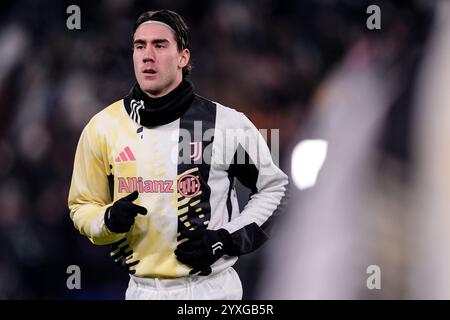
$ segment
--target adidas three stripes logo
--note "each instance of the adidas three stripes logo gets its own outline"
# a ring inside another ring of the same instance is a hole
[[[128,146],[124,148],[124,149],[119,155],[119,156],[115,158],[115,162],[119,162],[134,161],[136,160],[134,155],[129,147]]]

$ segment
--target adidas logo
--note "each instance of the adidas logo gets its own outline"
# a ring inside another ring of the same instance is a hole
[[[212,247],[213,255],[214,255],[216,250],[222,250],[223,248],[223,243],[221,242],[217,242],[213,244]]]
[[[119,156],[115,158],[115,162],[121,162],[134,161],[136,160],[133,153],[132,153],[131,149],[128,146],[124,148],[124,149],[119,155]]]

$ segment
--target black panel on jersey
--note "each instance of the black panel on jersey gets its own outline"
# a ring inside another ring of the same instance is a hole
[[[251,192],[250,196],[254,194],[258,191],[256,185],[259,173],[257,168],[251,160],[250,156],[243,147],[239,144],[234,155],[232,162],[227,170],[229,175],[237,178],[244,186],[248,188]],[[244,154],[244,163],[239,164],[240,157],[238,156]]]
[[[178,232],[186,231],[192,228],[207,228],[206,222],[210,220],[211,214],[210,197],[211,191],[208,182],[210,171],[210,165],[212,154],[212,144],[214,140],[213,136],[204,138],[204,133],[209,129],[214,129],[216,121],[216,106],[213,102],[196,95],[191,106],[188,110],[180,119],[180,132],[179,155],[177,170],[177,175],[182,175],[188,171],[194,169],[191,174],[199,179],[200,185],[201,195],[193,196],[189,203],[178,208],[180,210],[188,210],[186,213],[179,216],[178,225]],[[183,161],[186,157],[185,151],[191,152],[191,142],[196,143],[197,147],[201,143],[201,154],[201,158],[195,162],[192,158],[188,161]],[[194,133],[194,122],[201,123],[201,130],[198,130],[196,137]],[[191,138],[187,139],[182,135],[181,131],[189,132]],[[190,203],[199,200],[201,201],[196,205],[190,207]],[[179,201],[186,197],[182,196]],[[205,159],[210,160],[205,162]]]
[[[227,208],[229,217],[229,221],[231,221],[232,211],[231,192],[234,187],[234,179],[236,178],[246,187],[251,190],[250,196],[257,192],[256,184],[258,176],[258,170],[250,160],[250,157],[243,147],[239,144],[234,155],[231,163],[227,171],[230,184],[227,197]],[[244,154],[244,163],[240,164],[238,162],[241,158],[238,156]]]
[[[114,176],[111,172],[111,174],[107,175],[108,183],[109,190],[112,202],[114,199]],[[112,171],[112,167],[110,164],[110,168]]]
[[[231,193],[234,187],[234,178],[233,176],[229,174],[228,176],[229,182],[229,187],[227,195],[227,199],[226,203],[228,214],[228,221],[231,221],[232,215],[232,210]]]
[[[250,197],[257,192],[257,182],[259,171],[245,149],[240,145],[238,145],[232,161],[227,171],[229,176],[233,179],[236,178],[246,187],[251,191]],[[268,239],[268,235],[264,231],[264,229],[259,227],[255,222],[232,233],[233,244],[232,255],[242,255],[254,251],[264,243]],[[240,159],[244,160],[244,163],[238,163]],[[228,196],[230,198],[230,192]]]
[[[243,147],[239,145],[233,159],[233,161],[228,170],[229,175],[236,177],[245,187],[249,188],[251,192],[250,197],[258,191],[256,185],[259,173],[257,167],[253,164],[252,160],[248,154]],[[276,209],[268,219],[268,220],[261,225],[262,231],[266,234],[256,237],[259,239],[263,239],[269,235],[274,223],[284,207],[287,202],[287,193],[285,192],[284,196],[280,200],[280,202]],[[238,164],[239,155],[243,153],[245,154],[245,160],[244,164]],[[255,247],[252,251],[258,248],[262,243],[255,243]],[[244,232],[251,230],[257,232],[258,230],[253,228],[243,231]],[[241,238],[245,239],[247,237],[244,233]]]
[[[129,272],[127,273],[133,274],[137,271],[129,269],[133,266],[137,265],[140,261],[141,260],[137,260],[128,264],[127,260],[133,253],[133,252],[130,248],[126,238],[122,238],[111,245],[111,256],[114,261],[120,268],[124,269]]]

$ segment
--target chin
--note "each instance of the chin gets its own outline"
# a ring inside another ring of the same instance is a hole
[[[142,91],[146,92],[148,94],[153,95],[157,95],[162,91],[161,88],[161,87],[145,85],[140,85]]]

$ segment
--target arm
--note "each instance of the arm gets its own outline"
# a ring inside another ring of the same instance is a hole
[[[268,238],[273,221],[279,213],[279,209],[284,203],[286,199],[286,192],[288,181],[287,177],[274,163],[267,145],[263,138],[257,129],[248,118],[241,114],[241,125],[244,130],[245,134],[239,136],[239,143],[237,147],[232,161],[229,167],[228,172],[232,177],[236,178],[245,186],[251,190],[251,195],[249,201],[239,216],[222,227],[231,234],[232,242],[232,247],[230,251],[230,255],[242,255],[253,251],[260,247]]]
[[[68,200],[68,204],[70,211],[70,216],[73,221],[76,228],[94,244],[109,244],[123,238],[124,234],[111,232],[106,227],[104,221],[104,215],[106,210],[111,204],[112,200],[109,188],[108,177],[111,173],[105,154],[106,145],[100,141],[101,137],[96,131],[91,121],[84,129],[82,133],[77,147],[72,178]]]
[[[224,255],[237,256],[252,252],[261,246],[268,238],[273,219],[278,215],[278,209],[283,203],[286,196],[286,189],[288,182],[287,176],[274,164],[267,145],[257,129],[245,116],[239,113],[241,123],[238,130],[234,132],[232,139],[227,136],[227,141],[234,141],[234,137],[239,137],[237,145],[226,149],[231,151],[228,168],[228,175],[233,178],[237,178],[245,186],[251,190],[251,198],[241,214],[227,223],[217,230],[212,230],[204,228],[200,228],[181,234],[181,238],[189,239],[176,247],[175,254],[180,262],[193,267],[191,275],[200,271],[200,275],[209,275],[212,270],[210,266]]]

